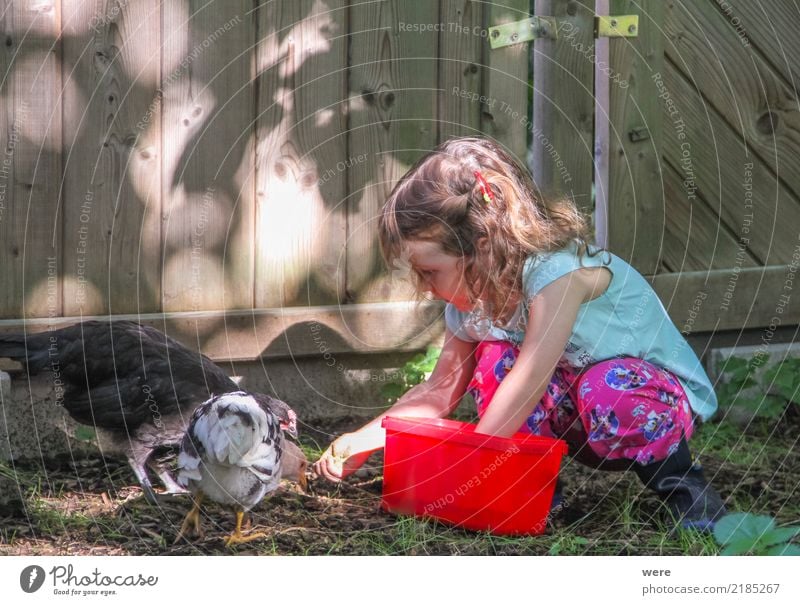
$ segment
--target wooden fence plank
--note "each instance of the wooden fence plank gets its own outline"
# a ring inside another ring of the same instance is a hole
[[[164,153],[163,168],[164,238],[162,289],[164,310],[253,308],[254,208],[253,155],[253,51],[255,28],[252,2],[240,0],[210,3],[204,0],[163,3],[163,103]]]
[[[754,152],[761,158],[796,195],[800,196],[800,111],[797,93],[750,47],[744,47],[736,33],[727,22],[724,15],[715,9],[710,1],[709,2],[669,3],[665,11],[664,28],[670,40],[666,47],[668,57],[702,90],[703,94]]]
[[[609,68],[607,73],[597,76],[609,78],[609,174],[606,192],[608,203],[608,248],[628,261],[644,275],[656,274],[664,246],[664,195],[661,171],[662,119],[657,87],[651,75],[661,71],[663,63],[663,36],[661,29],[663,6],[661,0],[612,0],[609,5],[610,15],[639,15],[639,28],[637,37],[609,39]]]
[[[665,203],[665,226],[663,252],[662,257],[673,271],[686,272],[727,268],[731,266],[731,259],[738,259],[740,267],[754,267],[759,265],[744,245],[740,248],[740,236],[731,232],[720,219],[696,193],[689,196],[683,184],[683,178],[671,164],[663,162],[662,169]]]
[[[780,2],[754,2],[750,0],[727,0],[723,2],[714,2],[717,9],[723,13],[725,19],[736,34],[742,47],[750,50],[751,44],[763,52],[771,63],[792,88],[800,87],[800,66],[797,59],[800,55],[800,13],[796,3]]]
[[[408,299],[411,293],[407,283],[391,279],[384,268],[377,241],[377,219],[381,207],[397,181],[421,155],[433,148],[437,141],[437,77],[438,33],[433,26],[439,23],[439,2],[414,2],[392,0],[385,2],[362,4],[350,10],[350,53],[348,153],[350,157],[366,156],[366,161],[355,164],[348,174],[347,302],[363,302]]]
[[[672,103],[664,103],[664,159],[682,175],[684,193],[687,197],[696,194],[704,198],[736,238],[746,238],[745,243],[759,264],[789,263],[792,257],[800,223],[800,208],[788,190],[778,182],[742,138],[740,133],[733,130],[705,101],[677,70],[668,64],[663,74],[663,93]],[[727,257],[728,267],[737,265],[741,256]]]
[[[781,297],[790,275],[790,268],[782,266],[746,268],[739,271],[723,270],[661,274],[648,278],[678,329],[685,333],[698,332],[716,332],[722,330],[742,330],[754,328],[766,328],[773,331],[778,326],[787,326],[800,324],[800,306],[787,304]],[[770,337],[769,333],[765,331],[764,337]]]
[[[0,29],[3,41],[0,51],[0,220],[0,317],[28,317],[59,316],[62,311],[62,293],[58,277],[61,271],[61,224],[58,210],[59,184],[57,176],[61,173],[61,104],[59,92],[61,87],[60,50],[57,41],[60,34],[60,2],[51,0],[34,3],[5,0],[0,3]]]
[[[483,26],[483,4],[474,0],[442,0],[442,30],[440,34],[439,61],[439,140],[444,141],[455,136],[476,136],[480,134],[482,104],[478,101],[482,92],[481,84],[483,48],[487,43],[487,38],[481,34],[486,31]]]
[[[160,69],[159,54],[152,51],[161,47],[159,2],[155,0],[120,4],[114,1],[90,2],[63,0],[65,89],[64,94],[64,307],[67,314],[123,313],[137,311],[153,311],[159,308],[160,276],[160,113],[156,98]]]
[[[216,361],[248,361],[260,358],[271,359],[281,358],[318,357],[328,354],[405,352],[422,349],[441,338],[444,328],[441,318],[444,306],[440,303],[391,302],[357,305],[258,309],[246,311],[213,311],[118,315],[112,321],[132,320],[152,326],[166,333],[191,349],[200,351]],[[80,321],[81,317],[64,317],[52,321],[48,319],[18,320],[0,320],[0,333],[27,331],[33,333],[71,325]],[[108,320],[107,316],[84,316],[85,320],[97,319]]]
[[[481,131],[501,143],[524,165],[528,165],[528,143],[532,130],[531,86],[529,82],[529,68],[532,52],[532,43],[524,43],[492,50],[487,36],[482,39],[484,61],[483,80],[483,93],[486,100],[483,104]],[[485,19],[483,33],[488,32],[488,28],[525,19],[530,16],[530,0],[506,0],[502,2],[491,2],[484,5]]]
[[[534,75],[532,165],[534,177],[539,188],[543,193],[552,195],[565,194],[571,197],[586,214],[591,215],[594,150],[594,62],[591,57],[594,46],[594,0],[575,0],[568,2],[553,0],[535,0],[535,15],[555,17],[558,21],[558,40],[543,38],[535,40],[533,65]]]
[[[346,148],[346,118],[343,106],[346,92],[347,36],[347,6],[344,0],[322,3],[311,0],[262,3],[258,11],[258,36],[257,57],[258,87],[256,166],[256,278],[255,303],[257,307],[330,304],[343,298],[345,285],[346,187],[348,166],[365,158],[348,158]]]

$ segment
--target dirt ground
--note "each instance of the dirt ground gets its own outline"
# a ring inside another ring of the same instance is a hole
[[[34,468],[3,469],[3,474],[17,478],[25,496],[21,507],[0,514],[0,554],[25,555],[277,554],[281,555],[372,554],[571,554],[642,555],[715,554],[719,551],[712,537],[690,532],[671,532],[658,498],[644,489],[632,473],[600,473],[567,459],[562,464],[565,504],[542,536],[517,538],[493,536],[449,527],[431,520],[397,517],[380,510],[381,460],[377,455],[360,475],[338,485],[316,479],[306,495],[287,483],[252,512],[252,524],[267,536],[244,545],[227,548],[222,539],[234,528],[234,514],[217,506],[207,507],[203,521],[206,532],[204,539],[173,544],[183,517],[192,505],[187,497],[162,496],[158,506],[147,505],[126,463],[99,459],[49,465],[47,472]],[[731,425],[714,423],[702,426],[692,443],[716,489],[727,499],[728,509],[774,515],[780,523],[798,523],[800,516],[798,491],[800,456],[797,445],[800,426],[797,413],[776,421],[758,420],[743,431]],[[311,454],[326,445],[331,435],[355,427],[358,420],[321,430],[306,430],[302,444]]]

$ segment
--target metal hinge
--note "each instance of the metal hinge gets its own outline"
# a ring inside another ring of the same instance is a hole
[[[555,17],[535,16],[524,20],[495,26],[489,28],[489,37],[491,49],[496,49],[537,39],[558,39],[558,25]],[[618,15],[616,16],[595,16],[595,37],[638,37],[638,15]]]
[[[491,48],[495,49],[529,41],[536,39],[547,38],[553,39],[557,38],[556,18],[552,17],[535,16],[524,20],[500,25],[489,28],[489,39]]]
[[[639,15],[618,15],[616,16],[595,16],[595,37],[638,37],[638,25]]]

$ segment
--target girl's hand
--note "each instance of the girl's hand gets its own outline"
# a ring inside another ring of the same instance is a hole
[[[312,466],[314,473],[334,482],[338,482],[350,475],[361,467],[375,449],[369,449],[363,452],[361,447],[363,439],[355,433],[346,433],[335,440],[316,462]]]
[[[335,482],[347,477],[363,465],[371,453],[385,447],[385,432],[381,425],[381,419],[387,415],[426,418],[442,418],[455,409],[464,393],[475,368],[474,343],[463,341],[456,337],[446,328],[444,347],[431,376],[428,380],[415,386],[401,397],[392,407],[356,431],[339,436],[312,466],[314,474]]]

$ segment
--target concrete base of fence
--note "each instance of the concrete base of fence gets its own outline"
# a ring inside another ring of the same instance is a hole
[[[34,376],[29,380],[25,373],[11,375],[0,371],[0,383],[2,383],[2,414],[0,418],[0,461],[21,461],[26,460],[40,462],[47,459],[72,455],[81,458],[93,449],[85,432],[81,432],[80,426],[72,420],[61,406],[57,405],[53,386],[45,376]]]
[[[20,508],[26,491],[33,487],[26,480],[18,481],[15,468],[17,463],[22,463],[26,473],[31,467],[46,468],[52,460],[70,457],[81,459],[96,452],[94,445],[80,432],[86,430],[70,419],[64,410],[56,403],[54,389],[45,377],[33,377],[29,382],[26,374],[12,375],[0,370],[0,515],[8,514]]]

